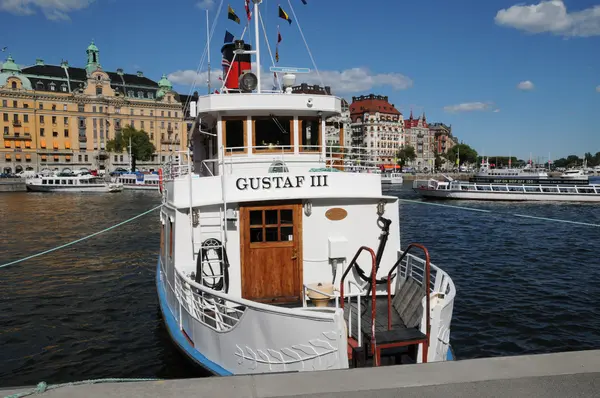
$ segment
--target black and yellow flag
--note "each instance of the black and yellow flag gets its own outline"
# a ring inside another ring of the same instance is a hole
[[[240,18],[236,15],[234,10],[233,9],[229,4],[228,6],[228,19],[229,19],[239,24],[240,24]]]
[[[283,19],[288,21],[291,26],[292,20],[286,12],[279,6],[279,17]]]

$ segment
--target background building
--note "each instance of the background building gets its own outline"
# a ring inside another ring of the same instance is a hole
[[[415,149],[416,159],[409,165],[420,171],[427,171],[432,169],[434,165],[435,155],[433,149],[434,148],[433,141],[426,119],[425,114],[417,119],[414,118],[411,110],[409,119],[404,120],[406,140],[406,144],[411,146]]]
[[[348,148],[352,146],[352,133],[349,106],[348,102],[343,98],[341,101],[341,114],[338,116],[332,116],[326,120],[326,139],[327,145],[335,147],[341,146]]]
[[[359,146],[373,151],[377,162],[384,164],[395,164],[397,151],[404,142],[404,122],[402,114],[396,109],[394,105],[388,102],[388,97],[371,94],[365,96],[353,97],[350,107],[350,112],[353,146]]]
[[[34,65],[20,68],[10,55],[0,70],[0,127],[3,132],[3,142],[0,148],[0,171],[15,172],[22,170],[65,169],[112,169],[116,167],[127,167],[129,162],[127,153],[106,153],[106,143],[125,126],[130,125],[137,129],[146,131],[157,150],[149,162],[137,161],[139,168],[156,169],[172,152],[186,145],[186,128],[183,122],[183,110],[178,94],[173,91],[171,83],[164,76],[157,82],[145,77],[142,72],[129,74],[118,68],[116,72],[104,71],[101,66],[99,50],[92,41],[86,50],[87,60],[85,68],[71,67],[66,60],[59,65],[47,65],[39,58]]]

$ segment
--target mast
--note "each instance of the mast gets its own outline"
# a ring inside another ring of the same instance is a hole
[[[132,149],[131,138],[131,134],[129,137],[129,147],[128,145],[129,153],[129,171],[132,172],[133,172],[132,167]]]
[[[254,10],[255,40],[256,62],[257,89],[257,93],[261,93],[261,75],[260,46],[259,23],[259,5],[263,0],[253,0],[254,4]]]
[[[211,74],[210,53],[211,49],[210,44],[209,20],[209,15],[208,8],[206,10],[206,23],[207,45],[207,70],[208,74],[207,81],[208,94],[211,94]]]

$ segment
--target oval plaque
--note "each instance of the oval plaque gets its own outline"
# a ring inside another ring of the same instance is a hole
[[[333,221],[344,220],[347,216],[347,212],[345,209],[341,208],[332,208],[328,210],[327,210],[325,214],[326,218]]]

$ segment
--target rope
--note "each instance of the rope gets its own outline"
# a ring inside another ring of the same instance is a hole
[[[314,59],[311,51],[306,40],[301,27],[298,19],[295,13],[294,9],[290,0],[288,0],[288,3],[297,25],[302,38],[307,49],[308,53],[322,86],[324,87],[325,85],[316,65],[316,63]]]
[[[512,213],[500,212],[484,209],[480,209],[469,207],[458,206],[438,203],[433,203],[415,200],[405,199],[400,199],[398,200],[409,203],[443,207],[478,212],[502,215],[503,216],[509,215],[510,216],[516,217],[533,219],[543,221],[547,221],[584,226],[595,227],[600,227],[600,224],[591,223],[568,220],[544,217],[520,214],[516,213]]]
[[[160,208],[163,205],[160,205],[153,208],[135,216],[112,226],[70,242],[47,250],[42,252],[31,255],[21,259],[16,260],[0,265],[0,268],[2,268],[29,260],[67,247],[91,238],[114,229],[121,226],[133,221],[154,211]]]
[[[64,387],[72,386],[85,385],[104,383],[136,382],[147,381],[159,381],[162,379],[152,378],[106,378],[102,379],[88,380],[81,381],[58,384],[50,385],[44,382],[38,383],[36,387],[30,391],[19,393],[14,394],[3,397],[5,398],[20,398],[32,395],[43,394],[44,392]]]

